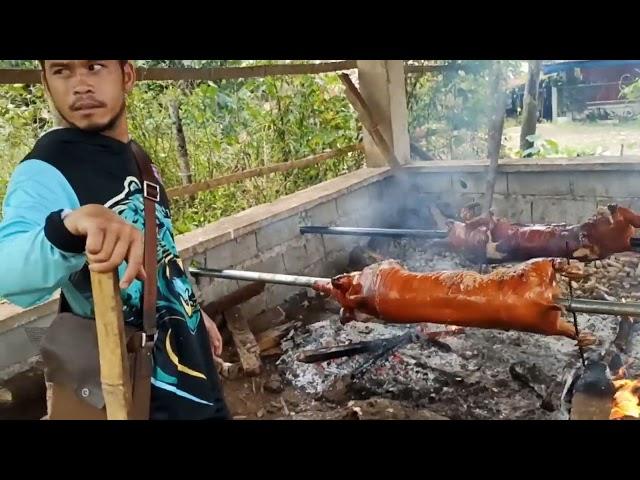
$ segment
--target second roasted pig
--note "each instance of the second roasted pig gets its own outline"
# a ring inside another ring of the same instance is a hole
[[[570,225],[523,225],[513,224],[504,219],[497,219],[491,214],[471,219],[463,216],[463,222],[453,221],[449,222],[448,242],[451,249],[477,261],[518,261],[544,257],[570,257],[578,260],[587,261],[605,258],[613,254],[631,250],[631,240],[636,228],[640,227],[640,216],[627,208],[612,204],[598,210],[597,214],[582,224]]]

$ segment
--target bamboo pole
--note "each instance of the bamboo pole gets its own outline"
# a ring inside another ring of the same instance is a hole
[[[102,388],[105,401],[108,420],[126,420],[130,418],[132,402],[132,388],[129,370],[124,330],[123,314],[117,275],[115,272],[107,273],[90,272],[94,303],[100,362],[100,371]]]
[[[215,178],[209,180],[167,190],[167,194],[170,199],[190,195],[209,190],[225,185],[255,177],[262,176],[278,172],[283,172],[315,165],[327,160],[346,153],[363,150],[362,144],[356,144],[332,150],[319,154],[310,156],[303,159],[260,167]]]

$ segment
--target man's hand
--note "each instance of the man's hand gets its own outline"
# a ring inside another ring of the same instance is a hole
[[[64,218],[64,224],[71,233],[78,236],[86,236],[86,251],[90,270],[97,272],[107,272],[115,270],[126,260],[127,268],[120,282],[120,288],[127,288],[136,277],[142,281],[146,278],[143,266],[144,241],[142,232],[132,225],[128,223],[109,209],[101,205],[86,205],[74,211]]]
[[[201,310],[201,314],[204,321],[211,345],[214,358],[219,357],[222,353],[223,345],[222,338],[217,327],[215,323],[205,312]]]

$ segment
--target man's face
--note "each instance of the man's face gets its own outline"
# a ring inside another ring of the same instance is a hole
[[[125,107],[125,96],[131,89],[135,80],[134,70],[130,62],[123,66],[119,60],[46,60],[44,64],[43,81],[47,89],[57,111],[67,123],[80,129],[100,132],[111,129],[119,122],[123,115]]]

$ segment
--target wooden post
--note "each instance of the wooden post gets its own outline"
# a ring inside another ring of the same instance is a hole
[[[359,90],[366,103],[370,108],[373,118],[378,122],[381,133],[387,140],[396,157],[402,165],[410,161],[410,143],[408,129],[408,115],[406,97],[404,62],[400,60],[357,60]],[[366,130],[363,134],[363,139],[367,161],[367,166],[372,167],[388,166],[387,159],[378,149],[374,140]]]
[[[525,151],[533,146],[533,142],[527,141],[527,137],[536,133],[538,111],[539,85],[542,60],[530,60],[528,64],[528,77],[525,89],[520,140],[520,150]]]
[[[91,272],[91,280],[94,303],[100,362],[101,382],[105,401],[108,420],[126,420],[130,418],[132,402],[132,389],[127,356],[121,300],[117,274],[113,272],[109,273],[99,273]]]
[[[505,112],[503,73],[502,65],[500,60],[495,60],[492,67],[490,79],[490,97],[491,107],[488,134],[488,151],[489,165],[485,193],[483,213],[487,214],[492,205],[496,179],[504,126]]]
[[[373,115],[369,106],[360,93],[347,74],[338,75],[345,86],[345,93],[349,101],[355,109],[362,124],[372,140],[377,150],[382,156],[384,160],[384,165],[389,165],[393,167],[400,166],[400,162],[396,156],[390,143],[381,131],[380,123]]]

